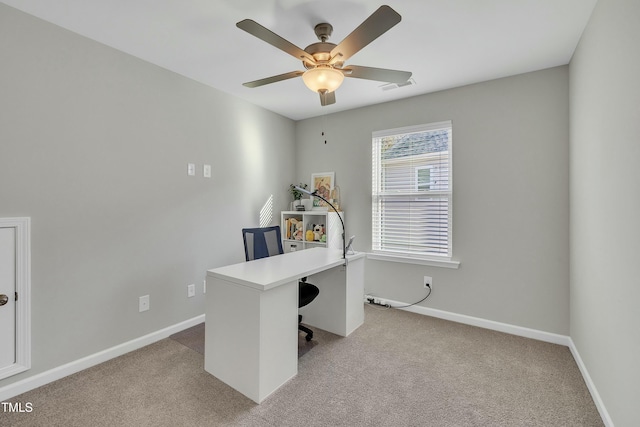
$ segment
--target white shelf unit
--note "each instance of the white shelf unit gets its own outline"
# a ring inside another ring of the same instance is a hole
[[[338,213],[344,222],[344,212],[312,210],[310,211],[285,211],[281,212],[281,228],[284,253],[316,247],[327,247],[341,250],[343,246],[342,237],[343,230]],[[287,226],[289,218],[294,218],[303,223],[303,240],[298,240],[294,239],[289,236]],[[306,231],[312,229],[313,224],[323,224],[325,228],[326,242],[306,240]]]

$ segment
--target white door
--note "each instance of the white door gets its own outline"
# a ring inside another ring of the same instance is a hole
[[[12,365],[16,362],[16,306],[15,302],[16,282],[16,238],[15,234],[16,230],[14,227],[5,227],[0,229],[0,369]]]

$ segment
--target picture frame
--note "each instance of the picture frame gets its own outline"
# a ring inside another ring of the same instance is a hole
[[[320,173],[312,173],[311,178],[311,191],[317,190],[318,194],[331,202],[331,195],[335,185],[335,172],[322,172]],[[316,208],[325,210],[329,207],[327,203],[318,198],[314,197],[313,200],[313,207]]]

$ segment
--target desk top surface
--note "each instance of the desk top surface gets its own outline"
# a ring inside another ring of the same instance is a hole
[[[335,267],[345,264],[341,250],[322,248],[312,248],[246,262],[225,266],[207,271],[207,276],[224,280],[259,290],[267,290],[292,281]],[[364,257],[364,252],[353,255],[347,255],[347,262]]]

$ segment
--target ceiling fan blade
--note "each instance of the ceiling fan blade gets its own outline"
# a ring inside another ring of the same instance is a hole
[[[303,59],[315,64],[314,58],[306,52],[280,36],[254,21],[249,19],[245,19],[236,24],[237,27],[262,40],[300,60]]]
[[[335,91],[333,92],[319,92],[321,104],[321,106],[325,106],[333,104],[335,104],[336,100],[335,95]]]
[[[401,84],[406,82],[411,78],[412,74],[411,72],[368,67],[353,65],[349,65],[341,70],[346,77],[356,78]]]
[[[397,24],[401,21],[401,17],[397,12],[387,5],[383,5],[371,15],[331,51],[331,57],[333,58],[337,55],[341,55],[341,61],[345,61],[374,40]]]
[[[285,80],[301,76],[305,72],[299,71],[295,71],[286,73],[254,81],[251,82],[243,83],[243,86],[253,88],[276,82]]]

